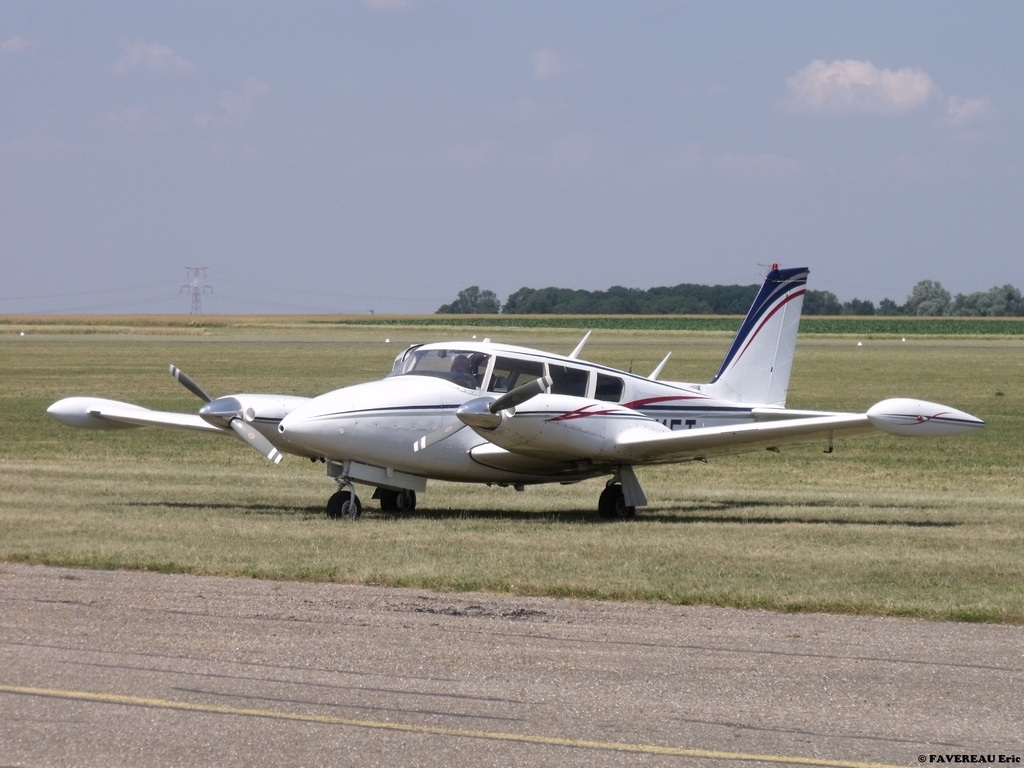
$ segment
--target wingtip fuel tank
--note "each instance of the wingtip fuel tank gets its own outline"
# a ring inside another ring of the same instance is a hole
[[[985,427],[985,422],[963,411],[944,405],[911,398],[895,398],[882,401],[871,407],[867,412],[868,419],[876,427],[893,435],[915,437],[937,437],[961,434]]]

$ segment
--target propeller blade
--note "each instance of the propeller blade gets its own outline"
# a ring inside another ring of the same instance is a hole
[[[170,364],[169,369],[172,376],[187,389],[205,402],[210,402],[214,399],[209,395],[188,376],[173,364]]]
[[[492,414],[515,407],[544,392],[552,385],[552,379],[548,376],[542,376],[518,387],[503,395],[490,403],[488,408]]]
[[[502,422],[501,413],[520,405],[531,397],[535,397],[551,387],[551,377],[544,376],[517,387],[494,400],[489,400],[485,397],[478,397],[463,403],[455,413],[463,424],[450,424],[424,435],[413,444],[413,451],[425,451],[429,447],[454,434],[464,427],[475,427],[479,429],[497,429]]]
[[[281,462],[283,455],[267,438],[244,421],[241,412],[241,405],[237,399],[232,397],[213,398],[208,394],[186,374],[172,363],[168,368],[172,376],[187,389],[208,404],[200,408],[199,415],[208,422],[221,427],[228,426],[243,440],[268,459],[276,464]]]
[[[483,396],[468,401],[457,409],[456,415],[462,423],[449,425],[423,436],[414,443],[413,447],[416,452],[423,450],[451,436],[466,426],[489,430],[497,428],[501,423],[501,412],[513,408],[542,393],[552,384],[552,379],[546,375],[515,388],[492,401]]]
[[[477,398],[466,402],[456,410],[456,415],[463,423],[476,429],[491,430],[498,428],[503,420],[502,412],[513,409],[545,391],[552,383],[552,378],[544,376],[517,387],[494,400],[489,400],[485,397]]]
[[[268,439],[249,425],[239,418],[231,419],[230,426],[234,432],[257,451],[276,464],[281,462],[283,455]]]

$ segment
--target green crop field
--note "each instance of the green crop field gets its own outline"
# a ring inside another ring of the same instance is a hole
[[[321,511],[334,486],[319,466],[292,456],[274,467],[236,440],[153,429],[87,433],[57,425],[44,412],[49,403],[67,395],[92,394],[163,409],[193,411],[201,404],[166,373],[175,362],[214,396],[244,391],[310,394],[382,376],[407,343],[478,336],[568,353],[588,326],[596,328],[583,357],[645,374],[672,350],[663,378],[706,382],[715,371],[739,319],[711,319],[680,329],[659,318],[617,318],[617,323],[539,317],[514,323],[475,317],[460,326],[434,318],[173,317],[35,318],[0,318],[0,400],[5,418],[0,457],[0,561],[115,568],[518,593],[1014,623],[1024,623],[1024,339],[1013,322],[984,326],[886,325],[861,326],[842,318],[824,329],[805,319],[791,383],[790,407],[860,411],[886,397],[909,395],[954,405],[987,420],[988,429],[965,437],[928,441],[903,440],[883,435],[839,441],[832,455],[821,444],[700,463],[638,470],[652,504],[631,522],[605,522],[595,512],[601,481],[515,490],[432,482],[409,517],[383,516],[362,488],[367,514],[359,521],[329,521]]]

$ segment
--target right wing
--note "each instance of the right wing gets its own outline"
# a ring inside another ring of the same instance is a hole
[[[615,437],[615,458],[628,463],[669,463],[780,447],[785,445],[830,440],[836,435],[851,436],[867,433],[876,430],[866,414],[835,414],[831,415],[760,423],[691,429],[665,432],[646,429],[626,430]]]
[[[557,462],[590,462],[591,466],[636,465],[681,462],[823,440],[831,444],[833,437],[866,434],[877,429],[897,435],[926,437],[958,434],[985,426],[983,421],[961,411],[938,404],[903,398],[882,401],[864,413],[789,411],[782,409],[756,408],[749,411],[753,422],[675,430],[642,413],[613,403],[563,395],[540,394],[519,408],[485,414],[491,418],[480,421],[477,409],[460,408],[456,415],[488,442],[516,455]]]
[[[232,430],[209,423],[198,415],[152,410],[125,402],[93,397],[80,396],[65,398],[52,404],[46,411],[57,421],[68,426],[83,429],[112,429],[156,426],[219,434],[233,434]]]

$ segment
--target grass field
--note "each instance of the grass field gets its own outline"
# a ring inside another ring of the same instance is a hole
[[[604,523],[595,512],[601,482],[530,488],[524,492],[432,482],[413,516],[394,518],[371,512],[356,522],[330,521],[321,512],[334,487],[318,466],[291,456],[275,468],[236,440],[151,429],[100,433],[66,429],[45,416],[46,405],[66,395],[93,394],[164,409],[194,411],[200,403],[166,373],[168,362],[178,364],[212,394],[270,391],[308,395],[383,375],[407,343],[480,335],[567,353],[582,335],[575,327],[443,326],[362,318],[349,322],[274,317],[220,318],[196,324],[173,318],[0,318],[0,402],[5,416],[0,458],[0,560],[100,568],[122,568],[518,593],[711,604],[784,610],[845,612],[1024,624],[1024,338],[1008,333],[909,336],[851,331],[803,334],[797,350],[789,406],[859,411],[888,396],[911,395],[955,405],[988,421],[988,430],[961,438],[921,442],[882,436],[841,441],[831,456],[820,445],[638,472],[652,504],[630,523]],[[727,331],[615,328],[595,332],[583,356],[602,363],[648,373],[670,349],[674,354],[662,378],[705,381],[714,373],[731,337]]]

